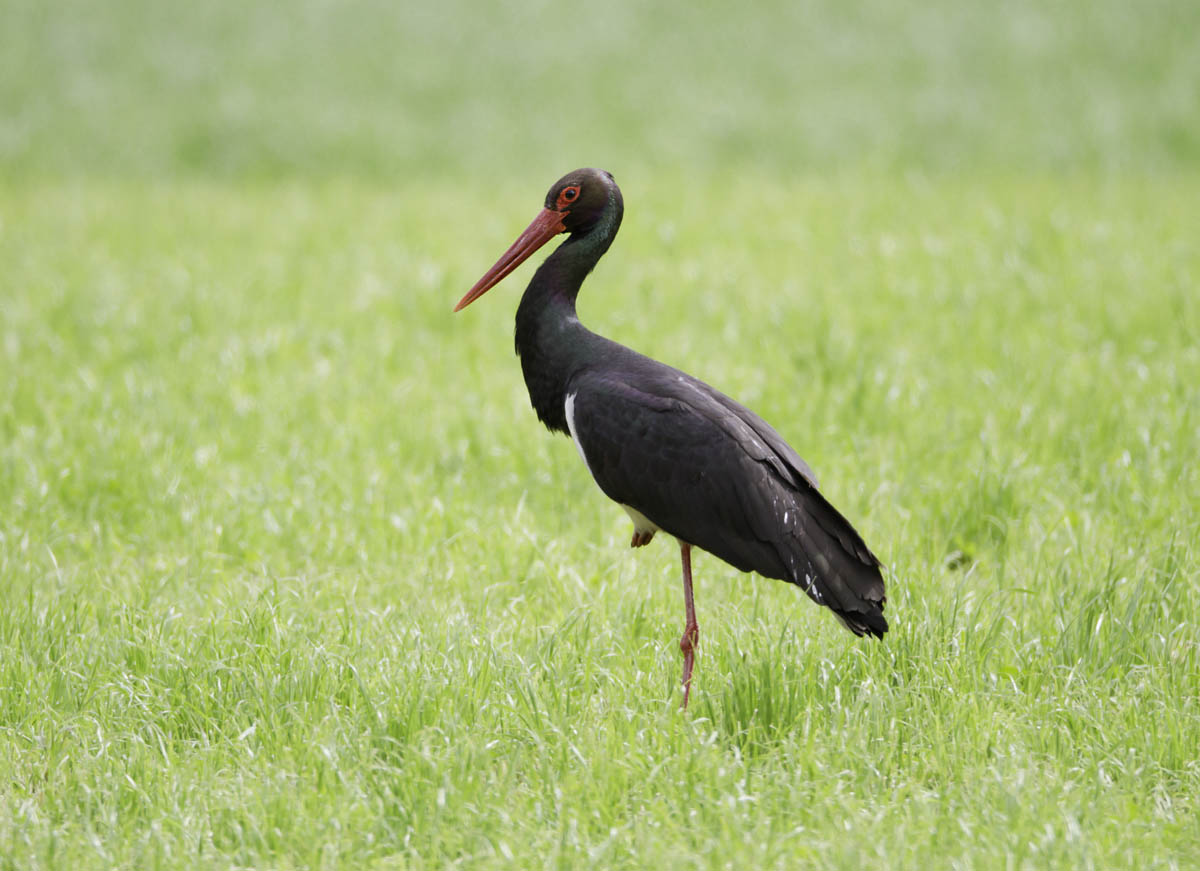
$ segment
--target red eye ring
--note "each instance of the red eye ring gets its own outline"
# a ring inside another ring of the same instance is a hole
[[[563,210],[577,199],[581,190],[578,185],[572,185],[563,189],[557,197],[556,205],[559,210]]]

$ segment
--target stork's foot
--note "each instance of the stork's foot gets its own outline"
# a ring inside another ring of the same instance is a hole
[[[642,547],[648,545],[654,537],[655,530],[638,530],[636,527],[632,535],[630,547],[635,548]]]
[[[682,682],[684,693],[682,704],[682,708],[686,709],[688,704],[696,650],[698,646],[699,631],[697,623],[688,623],[680,640],[680,648],[684,657],[682,677]]]

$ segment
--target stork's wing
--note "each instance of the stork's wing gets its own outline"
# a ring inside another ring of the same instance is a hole
[[[881,612],[884,590],[878,562],[854,529],[817,491],[811,470],[773,429],[750,411],[694,378],[659,364],[642,368],[632,377],[585,370],[572,379],[568,389],[572,434],[594,479],[609,498],[635,509],[666,532],[710,552],[740,569],[799,583],[817,602],[831,606],[853,631],[880,634],[887,628]]]

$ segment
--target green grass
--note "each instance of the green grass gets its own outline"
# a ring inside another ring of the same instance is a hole
[[[235,188],[223,184],[38,186],[5,190],[0,477],[0,684],[1,852],[8,867],[506,867],[941,866],[1181,866],[1200,851],[1196,799],[1200,785],[1200,597],[1197,586],[1200,312],[1190,280],[1200,263],[1187,220],[1200,180],[1106,185],[1007,178],[976,184],[839,177],[787,186],[723,177],[676,209],[680,178],[628,187],[629,221],[581,303],[594,327],[705,376],[759,409],[796,443],[890,567],[890,634],[883,645],[855,640],[789,586],[742,575],[704,555],[697,562],[702,645],[692,711],[676,711],[682,607],[674,547],[627,550],[627,519],[597,492],[566,439],[548,437],[528,410],[509,334],[520,276],[457,317],[449,307],[537,206],[541,187],[502,200],[472,235],[446,233],[475,197],[448,184],[385,192],[353,184]]]
[[[0,868],[1190,868],[1200,854],[1200,245],[1199,6],[1189,0],[1124,3],[776,3],[681,10],[626,0],[603,4],[343,3],[238,4],[0,0]],[[889,634],[882,645],[856,640],[793,588],[696,557],[701,646],[690,712],[677,710],[683,605],[672,543],[630,552],[628,520],[593,485],[568,440],[546,434],[530,411],[511,344],[511,317],[529,266],[461,315],[449,309],[530,219],[552,178],[589,163],[615,171],[629,207],[620,239],[584,289],[580,314],[595,329],[702,377],[763,413],[798,449],[889,567]]]
[[[0,175],[270,176],[337,177],[352,173],[399,184],[445,172],[477,187],[531,165],[550,180],[576,165],[603,165],[619,177],[680,166],[719,171],[743,165],[790,176],[833,167],[975,171],[982,167],[1101,172],[1188,169],[1200,161],[1200,7],[1192,0],[1008,0],[924,0],[918,5],[876,0],[765,0],[749,10],[735,4],[701,3],[685,15],[673,4],[618,0],[590,4],[513,0],[502,7],[473,0],[426,2],[291,0],[280,2],[108,0],[100,10],[92,0],[0,0]]]

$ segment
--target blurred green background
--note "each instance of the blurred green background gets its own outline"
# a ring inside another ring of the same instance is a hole
[[[153,2],[149,0],[5,0],[0,6],[0,171],[9,175],[377,176],[397,185],[432,174],[555,176],[579,164],[600,164],[622,177],[672,166],[695,170],[746,166],[772,173],[801,174],[862,165],[882,169],[1161,172],[1195,165],[1200,149],[1200,5],[1192,0],[990,3],[977,0],[768,2],[742,7],[726,4],[479,2]]]
[[[0,869],[115,868],[1183,868],[1200,852],[1200,508],[1200,246],[1200,2],[769,2],[757,4],[284,2],[0,1]],[[668,541],[630,553],[627,519],[599,493],[566,438],[550,438],[531,412],[511,343],[511,316],[528,267],[460,316],[449,309],[528,221],[553,178],[589,163],[614,172],[629,205],[621,237],[580,300],[592,328],[704,378],[764,414],[820,473],[825,489],[889,566],[887,642],[858,643],[790,586],[745,576],[705,555],[696,560],[702,643],[691,711],[678,717],[680,602],[677,553]]]

